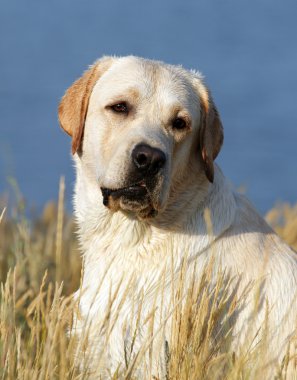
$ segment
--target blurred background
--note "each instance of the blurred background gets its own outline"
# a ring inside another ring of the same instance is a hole
[[[279,200],[296,203],[297,196],[297,0],[274,1],[268,0],[152,0],[148,1],[136,0],[121,1],[117,0],[47,0],[0,0],[0,194],[15,192],[10,178],[15,178],[28,204],[41,208],[46,201],[57,199],[59,178],[65,174],[67,208],[71,211],[71,201],[74,178],[70,152],[70,139],[60,130],[57,119],[57,106],[66,88],[95,60],[103,55],[138,55],[200,70],[205,76],[221,115],[225,130],[225,143],[218,160],[225,174],[236,187],[244,186],[246,194],[263,214]]]

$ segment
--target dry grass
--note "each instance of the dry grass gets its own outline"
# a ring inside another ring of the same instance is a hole
[[[266,218],[267,221],[273,228],[283,239],[285,241],[293,248],[297,251],[297,203],[294,207],[286,203],[285,203],[278,205],[267,213]]]
[[[81,262],[74,233],[74,226],[72,218],[65,214],[63,204],[63,191],[61,191],[58,206],[52,203],[47,204],[41,217],[29,221],[25,216],[23,206],[19,201],[8,217],[4,203],[0,208],[0,379],[85,379],[88,375],[83,371],[79,372],[75,365],[74,360],[76,347],[74,339],[67,337],[66,331],[74,307],[70,294],[79,287]],[[181,303],[182,275],[179,289],[173,294],[175,303],[170,350],[168,354],[168,379],[265,379],[265,370],[261,365],[261,350],[266,350],[264,345],[256,352],[236,356],[224,348],[228,346],[229,331],[218,334],[219,338],[214,342],[211,338],[218,316],[223,313],[231,314],[236,305],[220,295],[220,299],[213,308],[213,300],[219,295],[215,292],[223,287],[223,273],[218,280],[218,285],[210,297],[209,280],[206,272],[200,284],[193,284],[191,289],[186,290],[186,296]],[[278,233],[293,247],[297,248],[297,206],[281,205],[268,212],[267,219]],[[133,378],[133,365],[122,375],[123,378]],[[286,365],[279,369],[279,379],[286,379]],[[63,180],[59,186],[63,189]],[[119,378],[114,374],[113,379]],[[199,303],[192,301],[199,299]]]

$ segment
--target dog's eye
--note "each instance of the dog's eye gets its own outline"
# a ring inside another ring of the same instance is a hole
[[[184,129],[188,126],[187,125],[186,121],[182,118],[178,118],[180,117],[173,119],[172,125],[173,129],[180,130]]]
[[[115,104],[110,107],[114,112],[119,113],[123,113],[127,114],[129,110],[128,109],[127,103],[126,102],[123,102]]]

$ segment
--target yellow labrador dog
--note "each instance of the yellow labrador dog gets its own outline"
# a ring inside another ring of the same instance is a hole
[[[297,266],[296,254],[275,234],[244,197],[234,192],[214,161],[219,153],[223,142],[223,129],[219,115],[211,96],[199,73],[160,62],[129,56],[124,58],[102,57],[67,90],[59,106],[59,118],[61,126],[72,138],[72,149],[77,175],[74,201],[79,240],[84,258],[84,266],[81,288],[76,294],[79,305],[73,328],[79,339],[84,354],[83,365],[94,375],[108,376],[117,371],[118,375],[132,366],[138,378],[165,378],[168,358],[172,310],[172,282],[177,281],[179,271],[187,265],[184,281],[186,289],[190,278],[199,281],[206,265],[212,260],[213,287],[220,268],[234,280],[231,293],[241,301],[241,306],[229,321],[233,324],[231,349],[237,351],[245,342],[252,331],[253,341],[260,341],[259,332],[268,319],[269,331],[267,349],[267,362],[281,363],[287,351],[287,344],[294,334],[296,314]],[[253,285],[257,286],[259,301],[255,312],[254,296],[243,296],[244,290]],[[154,314],[153,326],[150,317]]]

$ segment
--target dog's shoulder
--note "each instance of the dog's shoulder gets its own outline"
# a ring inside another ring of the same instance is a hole
[[[283,273],[291,275],[296,287],[297,281],[297,255],[275,232],[268,224],[262,216],[257,212],[249,201],[244,195],[234,192],[234,199],[236,204],[233,222],[221,237],[221,243],[224,248],[226,262],[230,262],[238,268],[238,272],[245,271],[248,276],[257,276],[259,271],[263,271],[272,277],[283,277],[278,269],[283,268]]]

